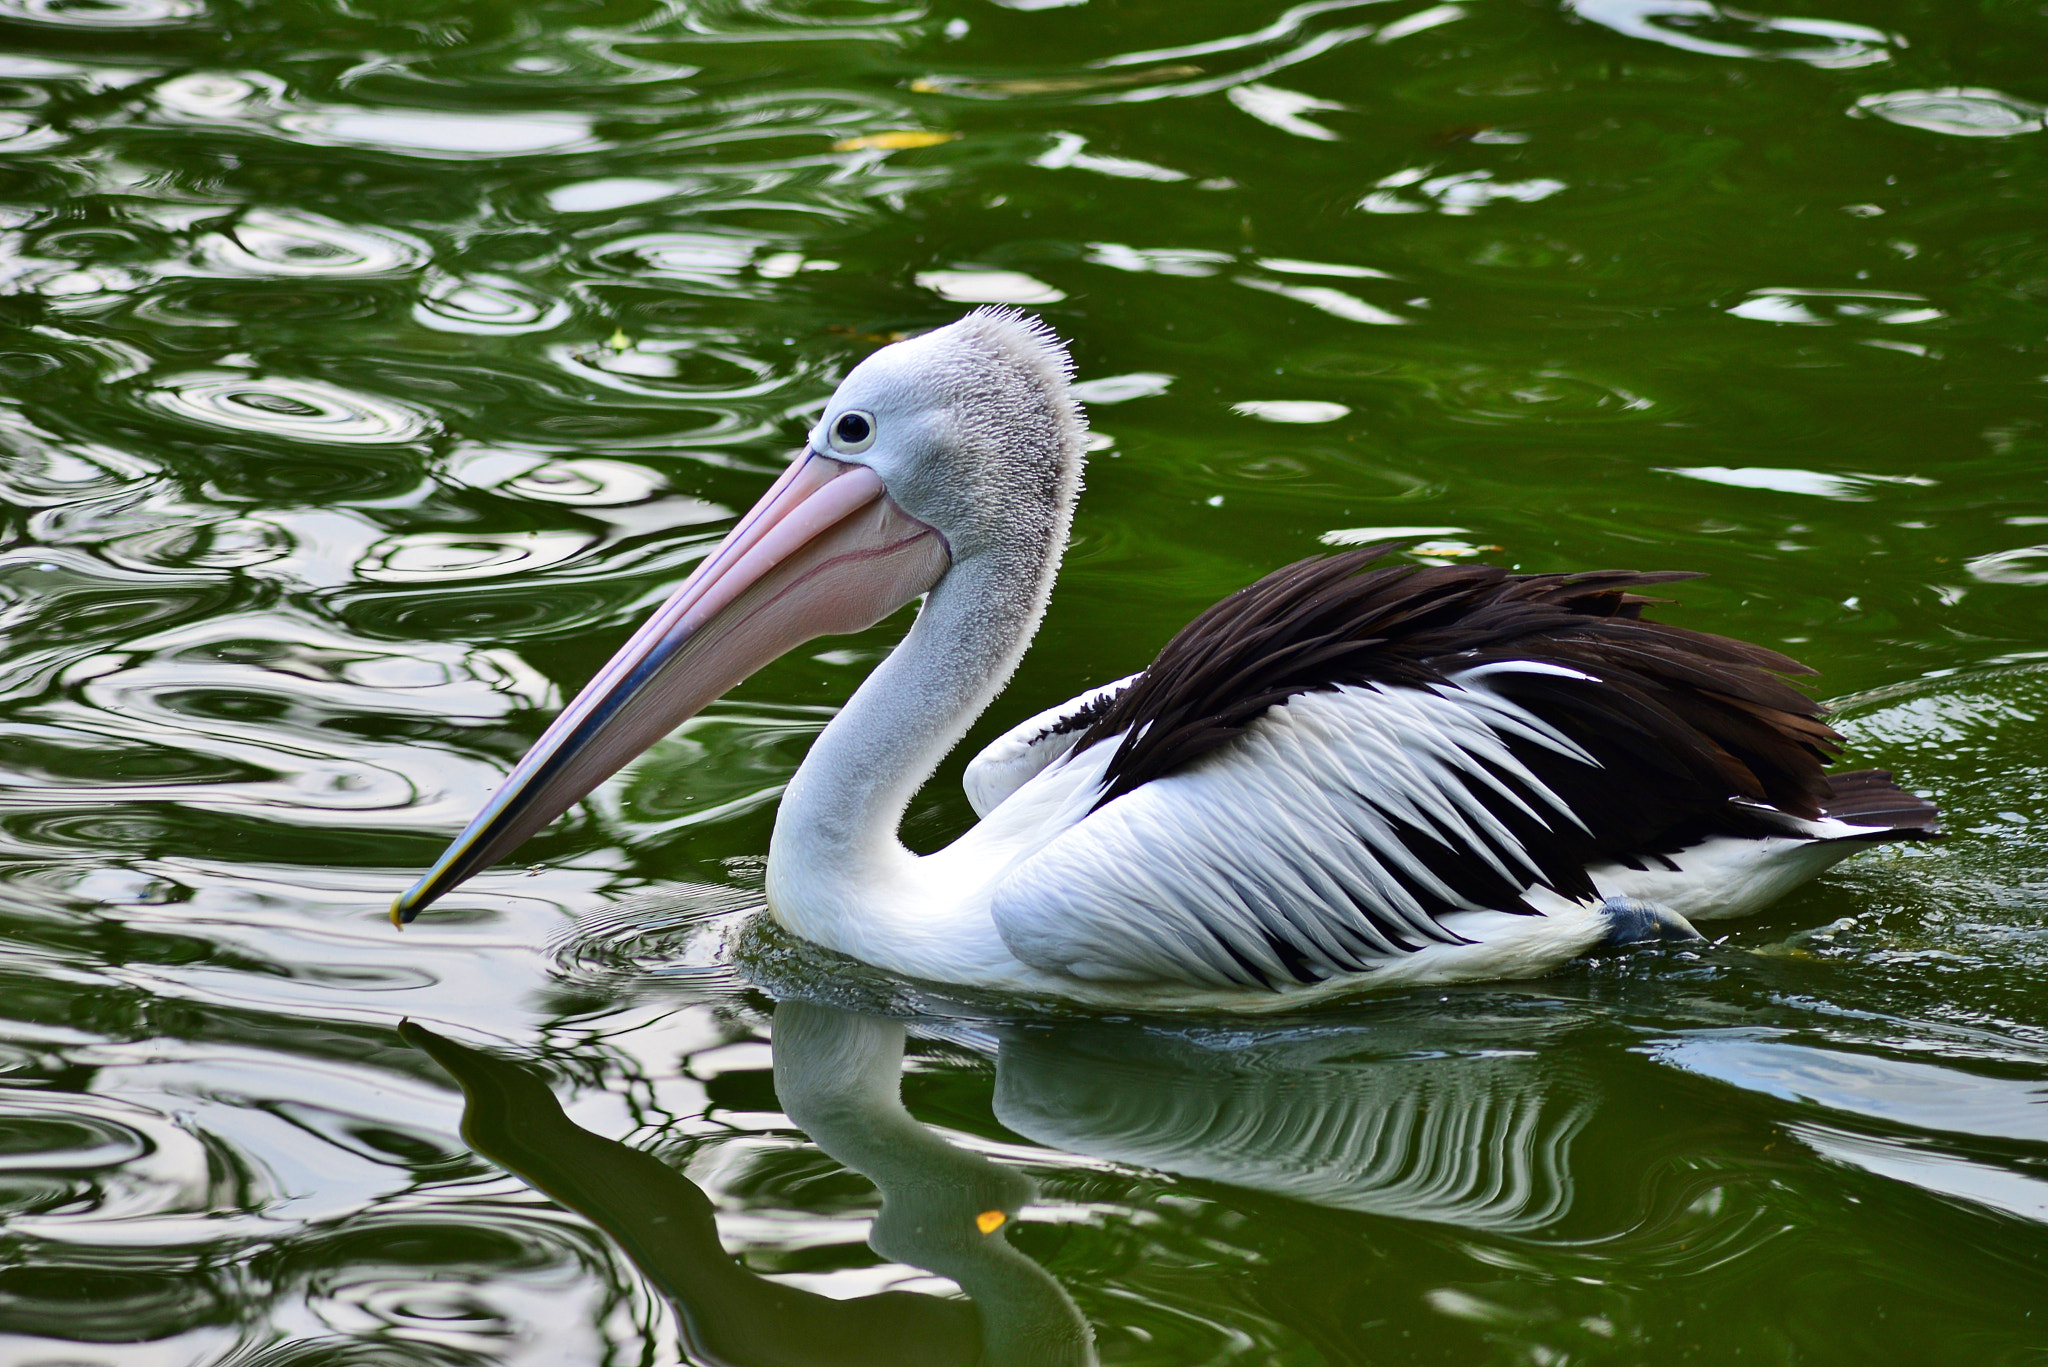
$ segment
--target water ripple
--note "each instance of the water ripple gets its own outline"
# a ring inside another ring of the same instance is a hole
[[[115,821],[128,809],[164,816],[168,802],[200,811],[236,812],[299,826],[362,829],[372,826],[455,829],[502,774],[502,762],[399,732],[384,740],[355,734],[363,718],[408,719],[440,735],[560,702],[550,683],[511,651],[407,643],[403,650],[350,638],[299,614],[251,614],[136,638],[123,658],[92,657],[65,671],[61,688],[0,728],[9,761],[0,806],[29,813],[90,806]],[[64,830],[46,826],[45,835],[62,846],[87,841],[127,843],[112,830]],[[122,764],[91,778],[92,756],[112,748],[125,756]]]
[[[1822,68],[1856,68],[1890,60],[1892,46],[1904,44],[1894,35],[1861,25],[1833,20],[1777,16],[1727,8],[1705,0],[1567,0],[1567,8],[1577,15],[1629,36],[1692,52],[1717,56],[1801,61]],[[1824,40],[1819,45],[1805,42],[1812,37]]]
[[[1977,556],[1965,562],[1964,568],[1979,582],[2033,587],[2048,586],[2048,545],[2035,545]]]
[[[263,72],[191,72],[166,81],[153,92],[154,103],[168,123],[229,125],[306,144],[371,148],[424,157],[509,156],[586,150],[597,145],[590,116],[563,111],[466,113],[435,109],[317,104],[294,99],[284,81]]]
[[[680,282],[724,287],[733,282],[769,242],[762,238],[726,234],[669,232],[637,235],[612,242],[591,252],[596,265],[620,274],[651,277]]]
[[[0,0],[0,17],[49,25],[90,29],[127,29],[169,27],[180,25],[206,12],[202,0]]]
[[[1546,199],[1568,188],[1565,182],[1551,177],[1513,181],[1496,179],[1493,171],[1481,170],[1432,176],[1433,167],[1410,167],[1378,179],[1373,191],[1357,202],[1358,209],[1377,214],[1403,214],[1435,211],[1454,216],[1468,216],[1495,202],[1531,203]]]
[[[151,89],[150,96],[160,117],[171,122],[213,122],[237,117],[246,112],[287,102],[287,86],[281,79],[259,71],[191,71],[161,81]]]
[[[450,475],[475,488],[493,488],[521,498],[588,508],[616,508],[645,503],[666,491],[667,482],[656,472],[636,463],[598,458],[562,459],[539,453],[481,450],[462,454],[450,462]],[[698,503],[699,517],[679,516],[665,525],[676,528],[731,516],[731,511],[710,503]]]
[[[234,275],[318,278],[363,278],[408,273],[418,268],[430,255],[424,244],[400,232],[347,225],[311,213],[252,209],[239,216],[232,227],[204,236],[194,249],[198,261],[206,270]]]
[[[0,153],[13,154],[41,150],[65,141],[65,135],[29,114],[12,111],[0,112]]]
[[[691,339],[645,340],[624,348],[576,346],[564,343],[548,347],[547,357],[566,372],[616,391],[669,400],[727,401],[763,398],[791,388],[793,377],[766,361],[733,348],[705,346]],[[715,431],[729,431],[745,419],[737,411],[718,408]],[[703,431],[692,433],[692,440],[701,439]]]
[[[390,400],[355,394],[324,382],[217,372],[203,372],[165,378],[142,395],[149,404],[168,415],[210,427],[304,441],[350,445],[381,445],[415,441],[437,430],[435,421],[427,414]]]
[[[2043,130],[2047,107],[1989,89],[1954,87],[1931,90],[1906,90],[1863,96],[1850,109],[1852,116],[1872,116],[1905,126],[1966,137],[2005,137]]]
[[[413,311],[414,320],[437,331],[510,335],[546,331],[559,326],[572,315],[569,303],[549,297],[516,280],[494,274],[465,277],[449,277],[430,282]]]
[[[1931,307],[1925,297],[1907,293],[1871,290],[1773,288],[1752,290],[1746,300],[1725,310],[1731,315],[1757,321],[1811,325],[1824,325],[1846,321],[1861,321],[1887,325],[1914,324],[1938,320],[1948,316],[1942,310]]]
[[[100,444],[60,440],[13,410],[0,406],[0,447],[9,458],[0,462],[0,489],[15,506],[69,505],[106,494],[132,490],[160,476],[159,467],[151,460]]]
[[[759,891],[728,885],[675,884],[654,893],[625,898],[601,910],[585,914],[550,946],[554,969],[560,977],[582,989],[615,990],[624,984],[662,982],[736,992],[742,982],[724,948],[725,936],[762,907]]]
[[[1190,43],[1121,53],[1037,74],[994,78],[982,75],[932,74],[912,82],[912,91],[982,99],[1012,100],[1042,98],[1073,105],[1122,103],[1202,96],[1251,84],[1281,70],[1300,65],[1346,45],[1382,33],[1379,25],[1351,23],[1339,27],[1319,28],[1324,16],[1356,17],[1351,13],[1381,0],[1310,0],[1291,7],[1259,29]],[[1384,30],[1398,38],[1401,19]],[[1189,58],[1222,58],[1217,62],[1195,62]],[[1437,6],[1438,15],[1454,6]]]
[[[599,145],[588,116],[565,113],[518,113],[462,114],[441,111],[335,107],[288,114],[278,121],[283,130],[307,142],[382,149],[422,156],[454,158],[501,157],[586,150]]]
[[[572,560],[593,547],[591,536],[567,531],[491,533],[416,533],[388,540],[372,548],[356,568],[361,579],[377,583],[441,582],[535,572]]]
[[[198,1135],[148,1107],[125,1099],[96,1094],[10,1088],[0,1089],[0,1128],[8,1136],[0,1157],[0,1209],[17,1228],[25,1220],[61,1215],[66,1227],[215,1209],[222,1195],[209,1145]]]

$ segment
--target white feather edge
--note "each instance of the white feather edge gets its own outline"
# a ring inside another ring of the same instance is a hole
[[[961,780],[964,790],[978,817],[986,817],[1016,790],[1074,747],[1086,728],[1048,735],[1056,725],[1102,698],[1120,692],[1138,677],[1137,673],[1087,691],[1063,703],[1034,714],[986,746],[968,764]]]

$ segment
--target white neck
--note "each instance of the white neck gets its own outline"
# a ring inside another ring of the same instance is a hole
[[[767,900],[777,919],[803,937],[877,964],[929,976],[955,954],[985,957],[991,945],[972,946],[930,920],[935,910],[917,874],[921,859],[902,845],[898,831],[909,801],[1008,681],[1040,623],[1065,545],[1068,519],[1061,516],[1048,545],[1004,548],[955,565],[932,591],[906,638],[861,686],[818,738],[782,798],[770,847]]]

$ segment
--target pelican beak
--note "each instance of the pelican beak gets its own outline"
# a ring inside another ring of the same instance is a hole
[[[872,470],[805,450],[760,501],[568,706],[431,870],[392,905],[391,917],[398,926],[472,875],[505,857],[632,759],[758,669],[809,639],[865,629],[936,584],[950,564],[946,543],[935,530],[901,511]]]

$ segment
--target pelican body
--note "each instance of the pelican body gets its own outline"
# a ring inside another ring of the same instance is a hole
[[[785,474],[557,719],[443,857],[392,909],[399,922],[513,850],[635,756],[764,664],[814,637],[863,629],[923,594],[915,625],[821,733],[781,799],[766,871],[767,908],[793,933],[905,977],[1108,1004],[1270,1009],[1381,985],[1540,974],[1602,943],[1697,936],[1692,922],[1749,914],[1859,849],[1939,834],[1934,807],[1876,770],[1825,774],[1841,744],[1814,702],[1777,676],[1810,671],[1774,651],[1643,619],[1643,588],[1691,576],[1675,572],[1517,575],[1488,566],[1372,566],[1391,546],[1298,562],[1223,600],[1175,637],[1147,669],[1028,719],[971,763],[964,782],[981,821],[944,850],[918,856],[898,839],[907,803],[1007,682],[1042,620],[1081,486],[1085,432],[1064,347],[1046,327],[1010,310],[979,310],[944,328],[879,350],[848,373]]]

